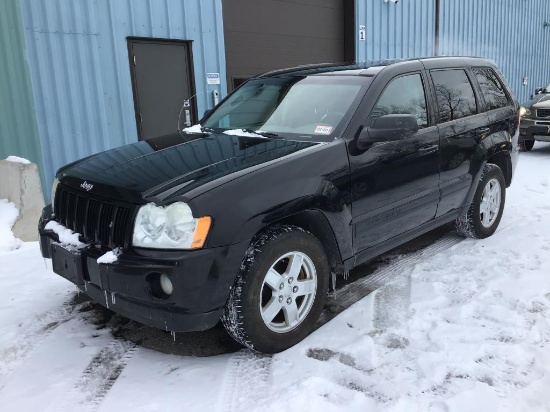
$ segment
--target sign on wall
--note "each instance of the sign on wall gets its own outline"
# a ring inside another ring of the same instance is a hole
[[[218,73],[206,73],[207,80],[207,84],[211,85],[220,84],[220,74]]]

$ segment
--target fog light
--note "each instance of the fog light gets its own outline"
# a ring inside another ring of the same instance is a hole
[[[167,295],[171,295],[173,291],[173,285],[167,275],[163,274],[161,274],[160,279],[160,285],[163,292]]]

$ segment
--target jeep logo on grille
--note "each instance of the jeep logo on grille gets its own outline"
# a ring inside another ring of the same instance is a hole
[[[93,187],[93,184],[89,183],[86,181],[85,181],[79,186],[82,188],[86,190],[86,191],[90,191]]]

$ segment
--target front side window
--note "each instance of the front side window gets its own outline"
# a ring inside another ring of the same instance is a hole
[[[369,77],[357,76],[288,76],[281,77],[253,79],[244,84],[224,101],[206,120],[201,126],[220,132],[243,129],[249,131],[265,132],[292,138],[309,138],[313,140],[328,140],[333,139],[343,122],[344,117],[358,102],[371,81]]]
[[[441,70],[431,71],[431,75],[435,86],[439,115],[439,119],[440,123],[451,121],[475,114],[477,113],[477,106],[474,91],[465,71],[461,69],[451,69],[449,70]]]
[[[507,106],[509,104],[507,96],[501,83],[493,70],[486,68],[475,68],[473,71],[479,84],[485,101],[487,106],[487,110],[495,109]]]
[[[371,126],[379,117],[389,114],[411,114],[415,116],[420,128],[428,127],[428,120],[425,94],[422,81],[420,74],[414,74],[402,76],[392,80],[388,85],[377,102],[370,115],[367,123]]]

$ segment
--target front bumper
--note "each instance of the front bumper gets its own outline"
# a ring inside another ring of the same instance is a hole
[[[39,226],[41,252],[44,258],[51,258],[54,272],[75,284],[79,289],[93,300],[115,312],[146,325],[166,330],[179,332],[207,330],[218,322],[248,244],[244,242],[230,246],[192,251],[175,251],[144,249],[129,249],[122,252],[115,263],[107,264],[98,264],[97,259],[108,250],[92,245],[88,245],[80,249],[60,245],[56,233],[43,229],[49,219],[44,217],[50,215],[48,206],[44,211]],[[174,290],[170,296],[161,298],[155,297],[151,282],[161,273],[167,275],[172,282]]]
[[[550,120],[538,120],[534,119],[522,118],[520,124],[520,137],[519,141],[522,142],[528,140],[533,140],[550,142]]]

